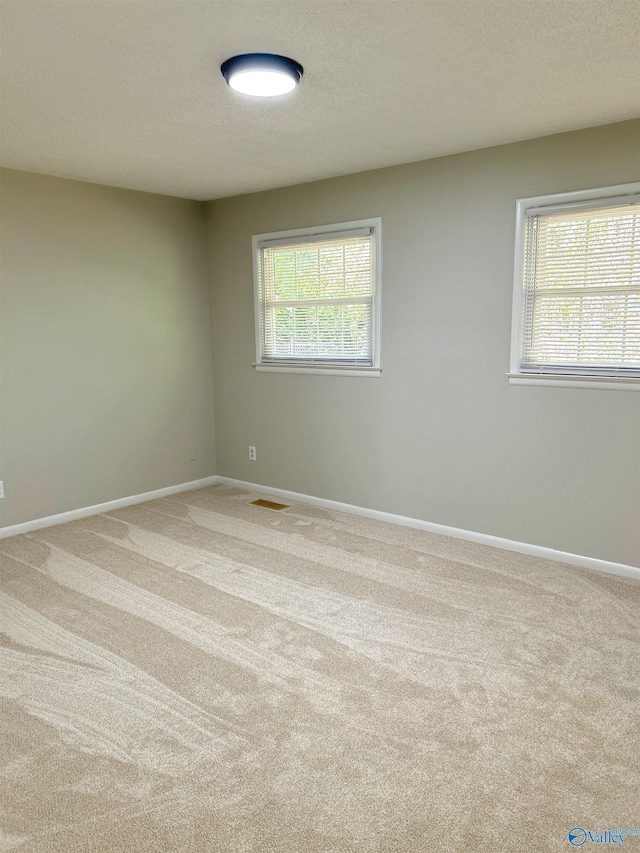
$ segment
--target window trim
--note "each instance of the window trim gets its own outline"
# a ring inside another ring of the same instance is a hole
[[[253,365],[257,372],[351,376],[380,378],[382,371],[380,359],[381,353],[381,307],[382,285],[382,217],[373,218],[321,225],[252,235],[253,288],[256,359]],[[364,228],[372,228],[372,234],[374,259],[373,280],[374,293],[373,298],[372,346],[373,362],[372,366],[325,364],[319,361],[300,361],[292,362],[262,361],[261,343],[261,308],[259,286],[259,245],[266,241],[313,237],[325,234],[349,232]]]
[[[616,376],[600,373],[585,373],[522,372],[520,358],[522,349],[525,246],[527,215],[529,210],[539,208],[550,213],[559,206],[584,205],[606,199],[618,199],[640,193],[640,182],[518,199],[516,203],[516,218],[510,364],[510,369],[507,376],[511,385],[534,385],[615,390],[640,390],[640,377]]]

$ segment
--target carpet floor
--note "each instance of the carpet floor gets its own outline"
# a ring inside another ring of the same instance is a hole
[[[1,588],[0,699],[3,733],[0,850],[42,853],[395,853],[562,851],[573,849],[566,835],[573,826],[596,830],[638,827],[638,611],[640,583],[301,504],[279,512],[251,505],[257,495],[217,485],[0,541]],[[627,838],[623,849],[640,851],[639,836]]]

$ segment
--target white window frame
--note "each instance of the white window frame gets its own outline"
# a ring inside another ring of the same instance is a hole
[[[382,220],[379,216],[373,218],[258,234],[252,236],[256,360],[253,365],[257,372],[263,372],[370,377],[380,377],[382,371],[380,359],[381,353],[381,302],[382,280]],[[261,308],[259,286],[259,245],[264,241],[294,238],[314,237],[319,235],[335,233],[337,238],[342,233],[363,228],[371,228],[373,241],[373,289],[372,347],[373,361],[372,366],[323,364],[317,361],[289,363],[262,362],[261,319]]]
[[[562,374],[521,372],[521,366],[525,261],[525,240],[528,211],[533,208],[548,208],[551,213],[554,206],[573,205],[583,205],[588,208],[592,203],[607,199],[618,199],[622,196],[630,196],[640,193],[640,181],[621,185],[518,199],[516,203],[516,219],[511,348],[509,383],[516,385],[534,385],[615,390],[640,390],[640,378],[621,376],[582,374]]]

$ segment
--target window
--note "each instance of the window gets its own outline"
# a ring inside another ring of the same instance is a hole
[[[640,389],[640,183],[609,188],[519,200],[517,204],[516,250],[514,286],[512,349],[510,380],[515,383],[558,384],[579,386]]]
[[[257,357],[255,367],[259,370],[380,376],[380,316],[381,220],[377,218],[333,225],[253,236],[256,336]]]

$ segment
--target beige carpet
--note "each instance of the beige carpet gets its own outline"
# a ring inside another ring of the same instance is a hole
[[[593,830],[638,827],[638,755],[638,583],[303,505],[278,512],[249,505],[255,495],[217,485],[0,542],[2,577],[1,707],[3,731],[0,850],[94,853],[427,853],[435,851],[568,851],[567,833],[574,825]],[[640,837],[628,837],[623,849],[640,851]]]

